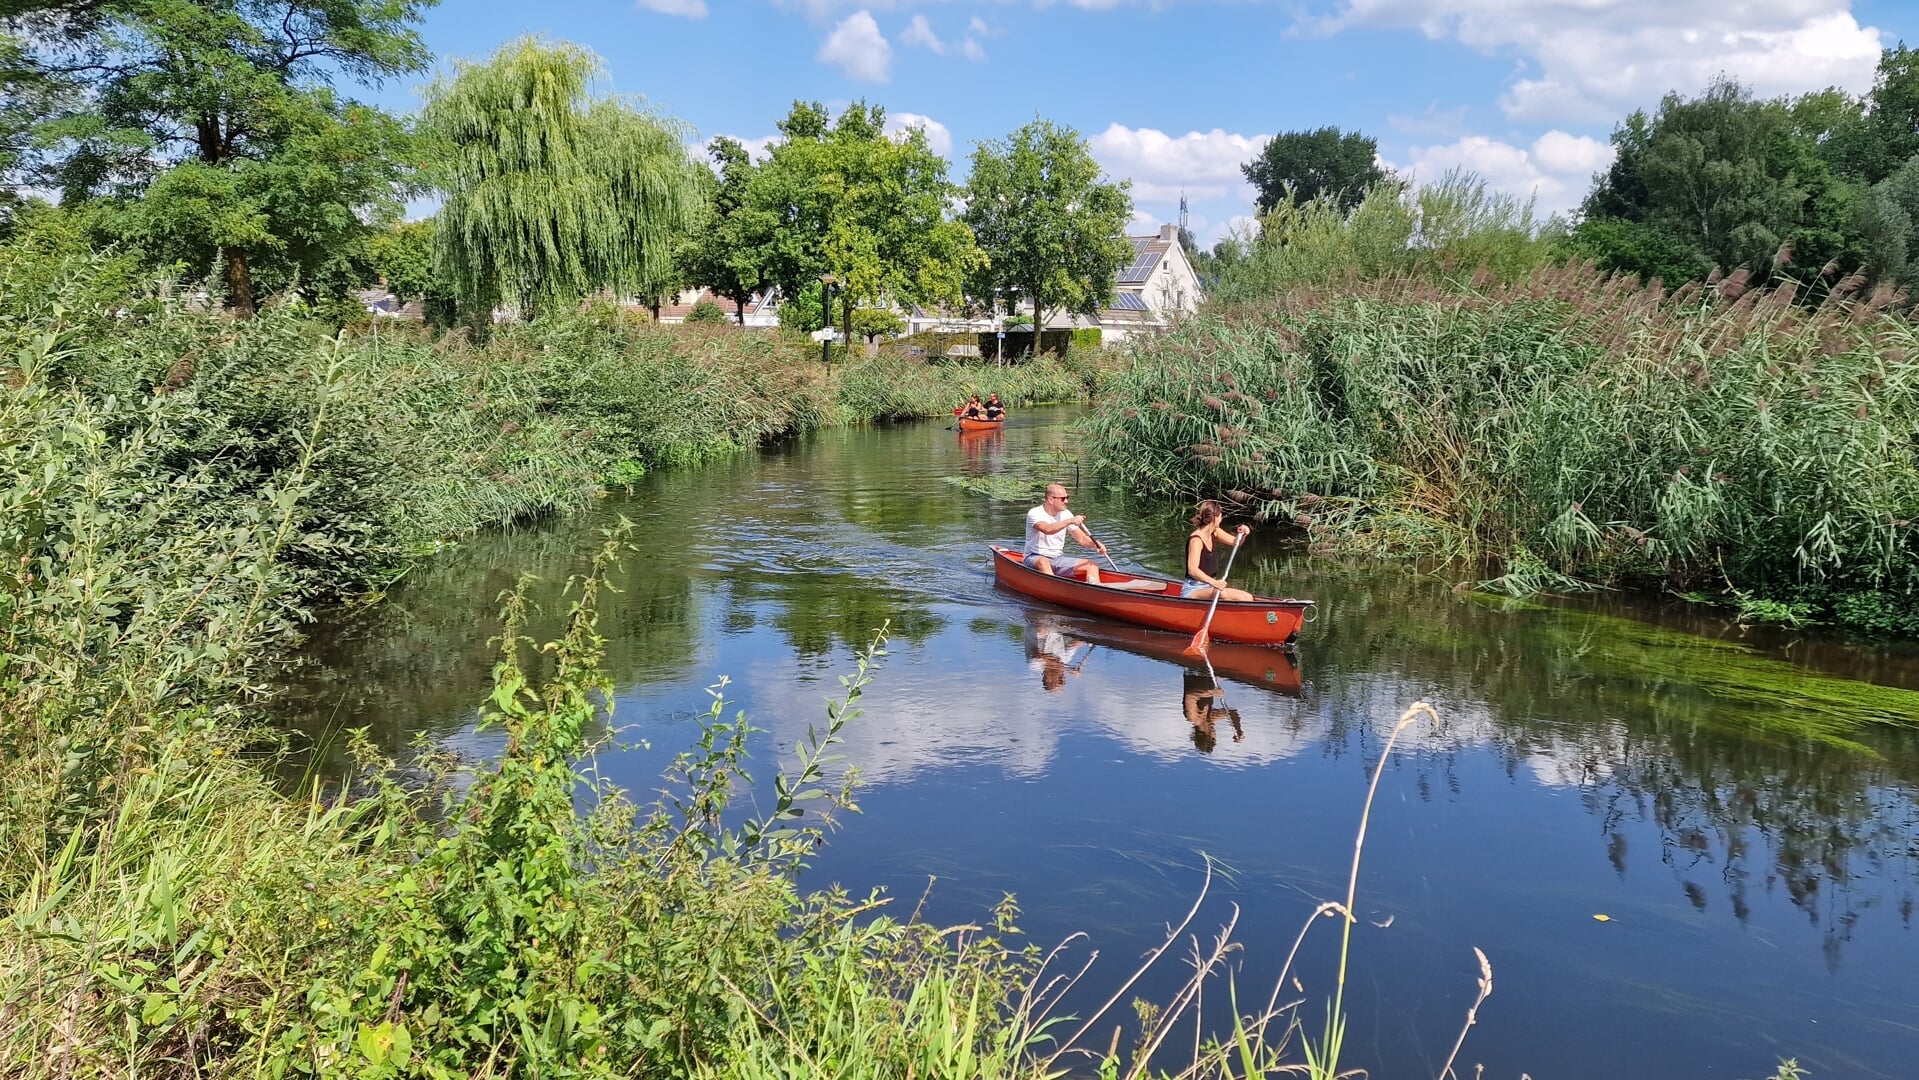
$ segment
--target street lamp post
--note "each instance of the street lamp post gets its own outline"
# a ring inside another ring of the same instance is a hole
[[[836,279],[832,274],[820,276],[822,287],[822,320],[825,333],[822,339],[822,363],[830,368],[831,359],[830,352],[832,341],[832,326],[831,303],[832,289]]]

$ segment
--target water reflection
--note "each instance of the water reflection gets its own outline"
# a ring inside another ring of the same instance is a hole
[[[1024,641],[1030,669],[1039,672],[1042,688],[1049,693],[1056,693],[1064,687],[1068,675],[1078,675],[1093,646],[1089,642],[1068,636],[1062,628],[1059,618],[1051,612],[1031,611],[1026,616],[1027,630]]]
[[[1213,672],[1188,669],[1183,676],[1182,715],[1191,727],[1193,743],[1200,752],[1211,754],[1217,744],[1217,726],[1222,718],[1230,723],[1233,742],[1244,742],[1244,730],[1239,711],[1226,705],[1224,689]]]

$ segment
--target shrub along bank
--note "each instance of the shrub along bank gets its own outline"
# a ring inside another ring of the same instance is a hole
[[[1231,498],[1303,532],[1321,550],[1348,549],[1408,555],[1488,568],[1482,586],[1517,592],[1591,585],[1661,587],[1710,594],[1764,617],[1825,618],[1862,630],[1919,637],[1919,339],[1910,320],[1878,309],[1886,297],[1851,298],[1845,281],[1816,309],[1794,303],[1790,287],[1744,291],[1742,277],[1672,295],[1575,266],[1540,269],[1506,286],[1481,278],[1470,289],[1408,278],[1294,287],[1264,302],[1216,310],[1136,349],[1133,366],[1115,377],[1107,398],[1129,403],[1088,417],[1089,455],[1128,484],[1145,491]]]
[[[576,815],[585,732],[606,691],[593,602],[617,537],[584,582],[564,637],[542,647],[543,682],[522,672],[517,600],[507,600],[505,643],[484,717],[507,734],[503,758],[476,773],[427,758],[423,783],[398,784],[390,765],[368,758],[351,797],[318,788],[289,799],[250,762],[256,706],[276,654],[312,602],[374,588],[444,536],[578,504],[608,482],[745,448],[822,424],[945,411],[968,388],[966,371],[930,375],[891,357],[824,374],[786,339],[735,332],[664,331],[600,312],[501,329],[484,346],[391,333],[340,338],[286,310],[241,325],[124,288],[124,269],[95,258],[51,258],[0,250],[0,728],[0,1054],[9,1075],[790,1076],[831,1058],[889,1075],[1018,1074],[1032,1033],[1012,996],[1031,971],[1031,955],[999,943],[1009,926],[963,934],[875,916],[870,900],[799,892],[793,872],[818,840],[816,811],[845,803],[821,778],[865,669],[758,818],[729,813],[749,728],[713,707],[703,740],[676,763],[660,803],[637,808],[607,789]],[[1078,375],[1033,373],[1000,389],[1015,400],[1078,388]]]

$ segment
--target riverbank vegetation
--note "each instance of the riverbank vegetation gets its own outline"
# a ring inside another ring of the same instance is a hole
[[[1579,266],[1543,267],[1503,284],[1484,271],[1466,282],[1404,276],[1291,287],[1271,300],[1213,312],[1141,347],[1109,394],[1129,404],[1090,417],[1088,450],[1133,487],[1187,495],[1223,493],[1327,549],[1390,552],[1485,569],[1481,587],[1511,592],[1626,584],[1702,592],[1757,606],[1762,600],[1863,630],[1912,636],[1919,574],[1912,521],[1918,518],[1919,340],[1909,319],[1883,311],[1887,293],[1859,296],[1843,281],[1816,307],[1798,305],[1792,285],[1746,290],[1744,274],[1673,294]]]

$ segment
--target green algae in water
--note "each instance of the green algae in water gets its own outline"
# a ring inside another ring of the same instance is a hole
[[[1038,502],[1045,482],[1028,477],[1005,475],[972,476],[947,476],[942,478],[943,482],[992,501],[1009,502]]]
[[[1670,702],[1679,716],[1705,726],[1751,734],[1802,738],[1879,756],[1854,737],[1873,727],[1919,728],[1919,692],[1811,672],[1787,662],[1764,656],[1739,643],[1714,640],[1621,617],[1561,610],[1520,615],[1536,622],[1541,647],[1557,647],[1577,653],[1586,665],[1639,683],[1649,697],[1672,693],[1694,697],[1690,703]]]

